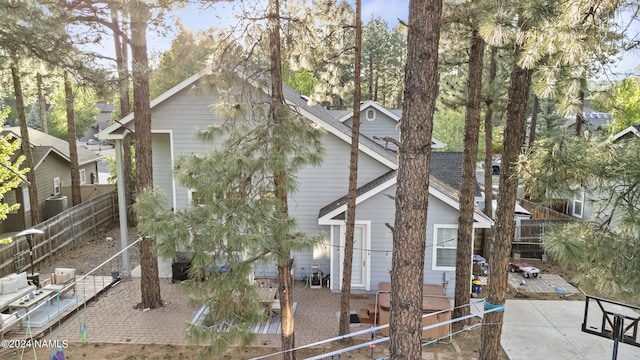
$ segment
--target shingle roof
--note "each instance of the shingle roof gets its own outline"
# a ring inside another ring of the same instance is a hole
[[[454,189],[460,190],[462,187],[462,172],[463,152],[431,152],[430,169],[430,173],[432,176],[445,183]],[[476,181],[475,188],[475,196],[481,196],[481,190]]]
[[[36,164],[53,149],[68,161],[70,161],[70,155],[68,142],[42,132],[35,129],[29,128],[29,139],[32,150],[34,161]],[[77,147],[78,159],[79,166],[90,162],[97,161],[100,157],[93,152],[81,147]],[[2,127],[2,135],[5,136],[9,134],[16,138],[21,139],[20,127]]]
[[[356,197],[360,196],[370,191],[389,180],[393,179],[398,172],[394,170],[387,173],[358,188],[356,192]],[[319,214],[319,218],[347,203],[348,198],[348,194],[331,203],[320,209]]]
[[[286,99],[298,107],[303,108],[310,113],[351,138],[351,128],[336,120],[333,115],[325,108],[317,104],[310,106],[306,100],[302,98],[300,93],[287,85],[283,85],[283,91]],[[397,163],[397,154],[387,151],[383,146],[361,134],[359,138],[360,143],[393,163]]]
[[[462,180],[462,153],[458,152],[432,152],[430,166],[430,186],[444,194],[459,203],[459,198]],[[357,189],[356,196],[358,197],[372,190],[397,176],[397,171],[391,171],[366,184]],[[348,194],[347,194],[325,206],[319,212],[319,217],[322,217],[346,204],[348,199]],[[480,196],[480,189],[476,183],[475,190],[475,196]]]

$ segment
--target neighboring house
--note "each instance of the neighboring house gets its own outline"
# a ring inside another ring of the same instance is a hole
[[[595,214],[597,210],[594,206],[595,206],[593,199],[602,197],[596,194],[586,195],[584,191],[577,191],[574,195],[568,198],[565,203],[563,208],[555,208],[553,209],[578,219],[590,219]],[[615,142],[635,138],[640,139],[640,125],[632,125],[615,134],[610,137],[610,141]]]
[[[68,206],[72,206],[69,199],[62,197],[62,187],[71,185],[70,156],[68,142],[29,127],[29,137],[34,165],[34,172],[37,188],[39,209],[42,221],[56,214]],[[36,224],[31,224],[29,195],[27,183],[23,182],[19,188],[10,191],[6,194],[4,200],[9,204],[18,203],[22,204],[19,210],[9,214],[6,220],[0,223],[0,233],[6,232],[21,231]],[[99,157],[91,151],[77,147],[80,179],[80,184],[88,184],[97,183],[97,166]],[[21,139],[20,127],[2,127],[2,136],[9,136],[15,139]],[[12,160],[21,155],[23,151],[19,150],[14,154]]]
[[[634,136],[638,138],[640,138],[640,125],[632,125],[615,134],[611,137],[611,141],[615,141],[633,138]]]
[[[311,250],[293,253],[296,278],[301,279],[303,273],[309,274],[317,266],[325,275],[331,274],[330,287],[333,292],[340,291],[344,235],[345,197],[348,191],[349,162],[351,131],[346,118],[341,122],[325,109],[318,105],[312,106],[296,91],[285,85],[284,92],[287,103],[312,122],[325,130],[322,141],[326,154],[321,166],[303,168],[295,175],[298,181],[297,192],[289,196],[289,214],[296,218],[300,229],[309,233],[323,233],[325,241]],[[381,128],[396,129],[398,116],[391,117],[376,104],[371,102],[371,107],[377,112],[375,120],[365,125],[359,141],[359,158],[358,191],[356,215],[355,247],[352,286],[353,292],[376,292],[379,282],[390,281],[392,235],[386,224],[394,223],[397,157],[393,151],[386,150],[385,145],[370,139],[373,129],[367,127],[374,124]],[[153,183],[164,191],[169,200],[169,207],[178,209],[188,207],[191,200],[191,192],[177,183],[172,174],[173,161],[180,153],[204,153],[212,146],[197,139],[196,131],[225,121],[211,111],[211,106],[216,100],[205,87],[198,87],[203,74],[196,74],[155,99],[151,102],[152,126]],[[447,294],[452,297],[455,286],[455,262],[457,227],[459,213],[458,190],[448,185],[445,179],[436,179],[433,175],[430,180],[425,271],[425,282],[448,285]],[[125,132],[135,127],[133,113],[98,134],[99,139],[120,141]],[[490,228],[493,221],[477,210],[474,215],[474,228]],[[275,278],[277,269],[274,265],[256,269],[256,277]],[[446,156],[457,157],[443,152],[444,163],[433,152],[434,166],[445,171]]]
[[[604,113],[596,112],[592,109],[586,106],[583,112],[582,121],[582,131],[588,131],[592,133],[603,130],[603,126],[611,123],[613,118],[612,114],[608,113]],[[572,114],[567,117],[565,124],[565,126],[567,129],[568,133],[575,133],[576,127],[576,114]]]
[[[103,130],[111,124],[112,120],[112,115],[115,108],[113,104],[101,103],[96,103],[96,107],[101,111],[97,115],[97,122],[90,126],[90,127],[79,140],[86,143],[92,140],[97,142],[96,134]]]

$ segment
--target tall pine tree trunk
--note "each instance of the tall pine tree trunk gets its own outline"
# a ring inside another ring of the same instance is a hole
[[[539,101],[538,97],[534,95],[533,98],[533,107],[531,117],[531,122],[529,132],[528,149],[531,149],[535,141],[536,134],[537,120],[539,109]]]
[[[518,64],[522,50],[520,45],[516,45],[514,53],[510,85],[508,93],[507,120],[504,132],[504,137],[499,187],[494,236],[488,256],[488,261],[491,266],[490,280],[486,290],[485,301],[491,305],[486,307],[505,305],[510,252],[515,229],[513,217],[517,192],[517,177],[512,176],[515,172],[515,164],[520,152],[524,140],[526,108],[533,69],[523,69]],[[484,315],[481,337],[480,360],[496,360],[501,350],[500,341],[502,330],[503,312],[492,312]],[[520,18],[518,26],[522,29],[524,19]]]
[[[131,37],[134,95],[135,130],[136,138],[136,177],[137,187],[140,191],[153,186],[150,97],[149,90],[149,78],[146,35],[147,22],[150,16],[149,10],[144,0],[136,0],[131,3],[132,8],[131,15]],[[162,305],[159,285],[157,256],[155,254],[155,238],[145,238],[140,246],[141,282],[141,307],[154,309]]]
[[[485,138],[484,177],[485,207],[484,212],[489,218],[493,218],[493,160],[493,102],[494,104],[493,94],[489,94],[486,103],[487,106],[485,116]],[[495,46],[491,46],[491,52],[489,70],[489,89],[493,88],[497,72],[497,56],[498,48]],[[489,246],[492,236],[492,229],[485,229],[483,241],[483,256],[488,256],[489,252]]]
[[[405,73],[405,96],[400,131],[399,167],[397,180],[395,222],[393,234],[393,248],[391,277],[390,358],[412,360],[421,358],[422,349],[421,341],[424,265],[429,179],[429,169],[433,121],[437,91],[437,77],[438,50],[442,4],[442,0],[415,0],[410,2]]]
[[[46,134],[48,133],[47,125],[46,112],[46,103],[44,94],[43,89],[43,82],[42,75],[39,71],[36,76],[37,84],[38,99],[39,113],[41,127],[41,131]]]
[[[271,76],[271,96],[270,113],[273,122],[272,141],[276,144],[274,150],[280,158],[285,158],[287,155],[280,144],[283,140],[278,138],[283,136],[286,119],[284,115],[286,105],[283,92],[280,29],[280,23],[279,0],[269,0],[269,41]],[[278,256],[277,263],[280,286],[279,290],[281,309],[281,343],[284,360],[294,360],[296,356],[295,351],[289,351],[295,348],[295,341],[292,292],[293,288],[291,273],[290,255],[288,251],[277,251]],[[276,212],[277,222],[285,222],[288,216],[287,174],[285,170],[281,169],[274,172],[274,179],[275,197],[278,202]],[[275,241],[278,247],[285,246],[289,234],[276,230],[275,235]],[[278,226],[281,230],[286,227]]]
[[[121,32],[126,32],[126,28],[119,26],[118,6],[113,2],[110,6],[111,17],[114,35],[114,44],[118,76],[120,111],[121,118],[126,116],[131,112],[130,108],[129,89],[129,75],[127,65],[128,59],[127,44],[121,41]],[[123,139],[122,145],[123,149],[124,190],[125,194],[128,224],[132,225],[136,224],[135,218],[132,207],[133,203],[134,184],[132,170],[132,154],[131,150],[132,142],[132,134],[127,134]]]
[[[473,219],[475,204],[475,191],[476,177],[475,173],[480,123],[480,112],[484,47],[485,43],[479,33],[477,24],[474,24],[472,31],[471,46],[469,53],[469,72],[467,86],[466,116],[464,134],[464,147],[462,171],[462,179],[460,199],[456,261],[455,306],[453,313],[455,319],[469,314],[470,292],[471,267],[473,236]],[[468,321],[459,321],[452,324],[454,332],[461,329]]]
[[[20,127],[21,137],[21,144],[22,152],[25,157],[24,167],[31,169],[26,175],[28,183],[28,188],[29,194],[31,226],[39,225],[40,219],[40,209],[38,203],[38,196],[34,168],[34,164],[30,141],[24,103],[24,98],[22,90],[21,80],[19,70],[17,65],[12,65],[11,68],[17,110]]]
[[[80,204],[82,201],[81,194],[78,159],[76,136],[76,132],[74,106],[74,98],[72,84],[68,72],[64,71],[64,80],[65,96],[69,146],[70,158],[71,184],[72,202],[73,206]]]
[[[356,0],[355,36],[354,79],[354,96],[353,113],[352,136],[350,152],[350,162],[347,211],[346,220],[346,229],[344,255],[343,264],[340,312],[339,335],[345,335],[350,333],[350,298],[352,274],[353,262],[354,238],[356,211],[357,181],[358,169],[358,146],[359,142],[361,83],[360,77],[361,61],[362,28],[361,19],[361,0]]]
[[[585,94],[586,80],[584,77],[580,79],[580,88],[578,92],[578,108],[576,114],[576,136],[581,136],[583,131],[582,126],[584,123],[584,110]]]

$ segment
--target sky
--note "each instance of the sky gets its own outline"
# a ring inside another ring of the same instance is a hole
[[[234,22],[233,9],[234,3],[224,1],[211,4],[206,8],[193,4],[182,10],[174,10],[166,20],[167,25],[173,25],[178,18],[189,28],[195,32],[215,26],[222,27]],[[365,24],[374,16],[384,18],[392,29],[398,23],[398,18],[408,23],[409,0],[362,0],[362,19]],[[640,75],[638,67],[640,63],[640,51],[636,50],[622,54],[620,59],[614,67],[613,73],[620,74],[631,74]],[[162,35],[149,31],[148,36],[149,51],[156,52],[168,50],[176,33],[170,33]],[[103,48],[96,51],[108,54],[113,52],[113,43],[108,40]],[[631,31],[640,35],[640,22],[636,21]],[[610,75],[610,79],[614,80],[625,76],[615,75]],[[618,21],[625,24],[629,21],[628,18],[622,18]]]
[[[233,4],[226,2],[220,2],[203,9],[196,5],[192,5],[185,9],[173,12],[170,22],[174,23],[176,18],[180,18],[185,25],[194,31],[203,30],[217,24],[225,24],[233,22],[232,8]],[[398,22],[398,18],[408,23],[408,16],[409,0],[362,0],[362,9],[363,23],[365,24],[374,16],[384,18],[392,29]],[[613,74],[631,74],[640,75],[638,68],[640,64],[640,50],[623,53],[613,68]],[[166,38],[150,35],[149,37],[150,51],[163,51],[169,48],[172,37]],[[630,31],[640,35],[640,24],[636,21]],[[618,22],[626,25],[629,21],[629,15],[623,15]],[[620,78],[620,75],[610,75],[612,79]]]
[[[174,22],[176,18],[180,18],[183,23],[193,31],[203,30],[217,24],[225,24],[233,21],[232,9],[233,5],[227,2],[214,3],[210,8],[203,9],[196,5],[192,5],[183,10],[178,10],[173,12],[170,22]],[[366,24],[373,16],[380,17],[386,20],[392,28],[397,24],[399,18],[406,22],[408,18],[408,12],[409,0],[362,0],[362,11],[363,23]],[[154,50],[165,50],[169,48],[171,39],[155,37],[150,39],[151,48]]]

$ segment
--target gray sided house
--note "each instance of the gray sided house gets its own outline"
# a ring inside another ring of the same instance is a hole
[[[596,215],[597,211],[596,205],[594,199],[608,198],[610,195],[602,194],[587,194],[583,191],[579,191],[571,197],[567,199],[566,206],[564,213],[578,219],[587,220]],[[640,125],[632,125],[611,136],[610,139],[611,142],[620,142],[633,140],[640,141]]]
[[[29,137],[34,163],[34,172],[37,188],[39,209],[42,221],[60,212],[67,204],[62,196],[63,186],[71,186],[70,155],[68,142],[29,127]],[[20,187],[9,192],[5,196],[5,200],[8,204],[21,203],[20,209],[8,215],[8,219],[0,223],[0,232],[6,232],[21,231],[36,224],[31,224],[28,185],[23,182]],[[78,159],[81,184],[90,184],[97,183],[98,167],[98,160],[101,158],[91,151],[78,147]],[[20,127],[2,127],[2,136],[8,136],[14,139],[21,139]],[[22,151],[18,149],[12,160],[21,155]],[[71,206],[70,199],[68,199],[68,206]]]
[[[287,103],[313,123],[325,130],[322,141],[325,151],[323,163],[317,167],[306,167],[297,173],[298,189],[289,199],[289,214],[296,218],[299,228],[309,233],[324,235],[324,241],[313,249],[293,254],[296,279],[301,280],[317,267],[326,275],[331,274],[330,288],[339,292],[344,236],[344,198],[348,192],[349,158],[352,129],[319,105],[311,106],[294,90],[284,85],[284,92]],[[359,143],[359,164],[356,230],[356,260],[359,266],[354,266],[353,290],[363,292],[376,292],[379,282],[388,281],[392,247],[391,231],[384,224],[394,222],[394,201],[397,164],[396,154],[368,136],[361,136]],[[191,192],[177,183],[172,174],[172,160],[182,153],[204,153],[212,146],[197,139],[197,131],[224,121],[210,109],[216,100],[203,84],[204,73],[198,73],[151,101],[154,185],[160,187],[168,195],[171,207],[179,209],[190,205]],[[427,246],[425,270],[425,282],[441,284],[448,280],[448,294],[453,295],[455,263],[451,256],[455,256],[455,241],[458,212],[457,191],[432,176],[428,219],[429,223],[426,230]],[[102,140],[120,141],[127,129],[134,129],[134,113],[121,120],[121,124],[114,124],[97,135]],[[255,277],[275,278],[277,269],[274,265],[255,269]],[[476,211],[474,227],[487,228],[492,225],[491,220]],[[397,120],[381,116],[371,122],[379,121],[381,126],[396,129]]]

